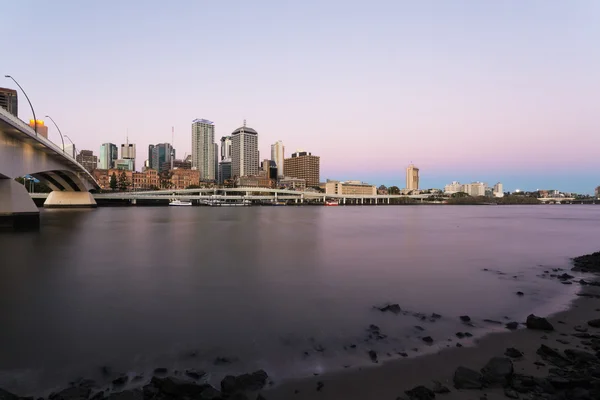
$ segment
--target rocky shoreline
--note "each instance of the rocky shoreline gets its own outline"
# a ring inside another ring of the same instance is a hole
[[[566,284],[579,283],[583,289],[572,309],[547,320],[531,314],[522,324],[516,321],[505,322],[486,320],[489,324],[503,324],[509,333],[493,335],[485,338],[475,348],[468,348],[456,343],[456,348],[413,359],[393,361],[374,369],[362,369],[320,376],[272,387],[267,372],[260,370],[249,374],[225,376],[217,389],[207,383],[208,374],[199,370],[171,371],[178,376],[170,376],[167,368],[156,368],[149,382],[147,377],[121,375],[114,378],[109,388],[90,380],[82,380],[72,383],[66,388],[49,395],[46,400],[159,400],[196,399],[339,399],[380,398],[418,400],[441,399],[526,399],[575,400],[600,399],[600,301],[600,282],[575,278],[559,269],[543,273]],[[600,252],[573,258],[573,271],[600,274]],[[420,319],[434,322],[442,316],[436,314],[426,315],[403,310],[397,303],[374,307],[379,312],[410,314]],[[377,325],[371,325],[366,332],[366,341],[378,341],[386,338]],[[21,397],[0,389],[0,400],[34,400],[34,397]],[[373,363],[378,363],[378,354],[372,350],[365,354]],[[458,318],[466,325],[472,324],[470,317],[463,315]],[[468,332],[456,332],[457,339],[473,336]],[[423,336],[421,341],[430,345],[434,340],[429,336]],[[481,358],[489,352],[489,359]],[[397,354],[406,357],[406,352]]]

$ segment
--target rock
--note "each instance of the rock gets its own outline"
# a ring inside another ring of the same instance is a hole
[[[427,336],[422,338],[423,341],[429,344],[432,344],[434,340],[429,336]]]
[[[153,377],[150,384],[159,389],[163,393],[169,395],[178,397],[189,396],[196,397],[210,385],[199,385],[195,383],[172,377],[161,378]]]
[[[424,331],[425,329],[423,327],[419,326],[414,326],[414,328],[420,331]]]
[[[518,291],[515,293],[519,296],[524,296],[524,293],[520,291]]]
[[[536,315],[530,314],[527,318],[526,325],[528,329],[538,330],[553,331],[554,329],[552,325],[545,318],[534,316]]]
[[[596,319],[588,321],[588,325],[591,327],[598,328],[600,328],[600,319]]]
[[[373,332],[379,332],[380,330],[380,329],[377,325],[373,324],[370,324],[368,330],[368,331]]]
[[[87,399],[91,392],[91,388],[87,387],[78,386],[74,386],[63,390],[57,393],[52,394],[49,396],[49,400],[80,400]]]
[[[600,362],[597,357],[593,354],[585,351],[572,349],[567,349],[563,351],[567,357],[572,360],[576,362],[587,363],[596,363]]]
[[[459,366],[455,371],[453,379],[454,384],[455,388],[460,389],[481,389],[483,386],[483,376],[478,372],[465,367]]]
[[[504,392],[505,397],[512,399],[519,399],[519,394],[515,391],[511,389],[505,387]]]
[[[18,400],[19,398],[18,396],[12,393],[7,391],[0,388],[0,400]]]
[[[456,343],[456,347],[461,348],[459,347],[463,347],[464,346],[460,343]]]
[[[226,376],[221,382],[221,390],[225,393],[233,393],[237,391],[245,391],[247,390],[254,391],[262,389],[265,385],[268,377],[268,374],[263,370],[259,370],[249,374],[245,374],[237,376]]]
[[[369,356],[372,362],[376,363],[378,362],[377,358],[377,352],[373,350],[369,350],[368,353]]]
[[[248,396],[245,393],[241,392],[236,392],[228,396],[227,397],[228,400],[249,400]]]
[[[125,385],[128,381],[128,376],[124,375],[122,375],[112,381],[112,384],[115,386],[121,386]]]
[[[507,348],[505,351],[504,355],[508,357],[515,358],[519,358],[523,356],[523,353],[517,349],[515,348]]]
[[[388,311],[393,313],[396,314],[400,313],[402,311],[400,306],[397,304],[389,304],[383,307],[375,307],[377,308],[381,311],[384,312],[388,312]]]
[[[556,277],[561,280],[566,280],[574,278],[575,277],[566,273],[563,273],[563,274]]]
[[[322,381],[318,381],[316,385],[317,385],[316,389],[317,391],[321,391],[323,389],[324,385],[324,384]]]
[[[588,331],[588,328],[584,326],[579,325],[575,325],[573,329],[578,332],[584,333]]]
[[[505,325],[507,329],[512,330],[516,330],[518,327],[519,323],[514,321],[512,322],[510,322]]]
[[[405,393],[409,398],[411,400],[431,400],[435,398],[435,394],[433,391],[429,389],[424,386],[418,386],[410,390],[405,391]]]
[[[92,400],[103,400],[104,398],[104,391],[100,391],[96,393],[89,399]],[[44,399],[40,399],[38,400],[42,400]]]
[[[467,337],[472,337],[473,335],[469,332],[464,332],[464,335]]]
[[[431,316],[431,318],[435,319],[439,319],[443,317],[441,315],[436,313],[432,313]]]
[[[226,357],[217,357],[213,362],[214,365],[223,365],[230,364],[234,361],[230,358]]]
[[[541,367],[545,367],[547,365],[544,363],[539,361],[535,361],[537,362],[534,362],[534,365]]]
[[[556,341],[562,344],[567,345],[571,342],[568,341],[563,339],[558,338],[560,339],[556,339]]]
[[[465,334],[461,332],[457,332],[456,335],[457,337],[461,339],[465,337]]]
[[[398,354],[403,357],[408,357],[408,354],[405,352],[399,352]]]
[[[154,369],[154,374],[159,375],[167,374],[168,370],[168,369],[163,367],[159,367]]]
[[[437,394],[442,394],[449,393],[450,391],[450,389],[443,385],[438,381],[434,381],[432,391]]]
[[[509,358],[501,357],[494,357],[488,361],[488,362],[481,370],[483,377],[484,381],[490,384],[496,384],[507,385],[512,379],[513,374],[514,370],[512,362]]]
[[[494,320],[488,319],[484,319],[483,321],[487,323],[495,324],[500,325],[502,324],[502,322]]]
[[[190,370],[186,370],[185,375],[193,379],[197,380],[199,379],[206,374],[204,371],[198,371],[194,369],[188,369]]]
[[[469,316],[465,315],[461,316],[460,315],[460,320],[464,322],[470,322],[471,320],[471,318]]]
[[[107,400],[143,400],[143,394],[142,390],[138,389],[133,389],[135,390],[127,390],[115,393],[110,394],[107,398]]]
[[[546,361],[558,367],[564,367],[568,366],[572,363],[559,353],[553,349],[543,344],[538,349],[536,353],[542,357]]]

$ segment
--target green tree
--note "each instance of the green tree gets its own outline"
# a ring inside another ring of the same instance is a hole
[[[118,186],[120,191],[126,191],[129,185],[125,171],[122,171],[119,177],[118,182]],[[112,182],[112,178],[111,176],[111,180]]]
[[[392,186],[388,188],[388,193],[391,195],[396,195],[400,194],[400,189],[396,186]]]
[[[113,172],[110,179],[109,184],[111,190],[115,191],[117,188],[118,183],[117,180],[116,174],[117,173]]]

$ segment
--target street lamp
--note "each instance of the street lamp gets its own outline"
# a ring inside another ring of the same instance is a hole
[[[57,129],[61,137],[63,152],[63,153],[65,152],[65,148],[63,136],[58,126],[54,120],[48,115],[46,115],[45,118],[49,118],[53,123]]]
[[[15,83],[21,90],[25,96],[31,108],[33,114],[34,120],[34,130],[37,137],[37,121],[33,107],[26,93],[20,85],[13,77],[9,75],[5,75],[6,78],[8,78],[12,79]]]
[[[76,153],[76,149],[75,145],[71,139],[66,135],[63,136],[68,139],[71,143],[73,146],[73,157],[75,158]]]

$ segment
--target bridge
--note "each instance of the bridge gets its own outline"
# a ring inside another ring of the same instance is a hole
[[[14,180],[15,178],[29,175],[48,185],[53,191],[49,194],[44,204],[45,207],[94,207],[96,203],[89,190],[98,189],[99,185],[90,173],[69,154],[49,140],[38,134],[27,124],[0,107],[0,227],[11,227],[18,230],[39,227],[39,211],[24,186]]]

